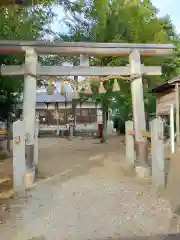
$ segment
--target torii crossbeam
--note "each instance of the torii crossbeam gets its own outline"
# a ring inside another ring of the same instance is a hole
[[[130,68],[128,64],[128,66],[116,67],[96,67],[76,66],[72,67],[50,66],[42,66],[38,65],[36,69],[36,72],[32,71],[28,67],[27,65],[17,66],[9,66],[3,65],[5,66],[1,66],[1,75],[8,76],[28,75],[41,76],[105,76],[109,75],[114,76],[122,75],[123,76],[130,76],[131,74]],[[161,75],[161,67],[157,66],[147,66],[141,65],[141,73],[145,75]]]
[[[72,55],[84,55],[95,56],[99,55],[103,56],[105,55],[114,56],[118,56],[129,55],[134,50],[138,50],[139,54],[145,56],[159,56],[172,54],[172,50],[176,47],[172,44],[139,44],[105,43],[101,43],[79,42],[56,42],[32,41],[17,41],[5,40],[0,42],[0,53],[16,53],[25,52],[27,47],[32,48],[40,55],[65,55],[63,56]]]

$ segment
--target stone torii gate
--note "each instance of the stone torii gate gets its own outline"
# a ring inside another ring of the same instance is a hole
[[[14,76],[17,75],[24,75],[24,95],[23,112],[25,128],[25,132],[27,137],[26,145],[27,153],[27,157],[26,164],[29,168],[33,166],[33,150],[34,142],[35,120],[36,90],[36,78],[40,76],[105,76],[110,75],[115,77],[120,75],[125,76],[131,76],[131,87],[135,136],[136,142],[140,145],[145,141],[141,133],[146,129],[145,113],[144,109],[143,90],[142,75],[161,75],[161,67],[153,66],[145,66],[141,64],[141,56],[159,56],[172,54],[175,47],[171,44],[132,44],[110,43],[94,43],[74,42],[64,43],[66,42],[48,43],[40,41],[0,41],[0,53],[25,53],[25,64],[21,66],[1,66],[1,74]],[[75,55],[80,56],[80,66],[71,67],[51,66],[41,66],[38,62],[38,55],[61,55],[65,56],[70,55]],[[129,66],[109,67],[89,67],[89,56],[129,56]],[[147,165],[141,164],[138,168],[141,172],[146,170]],[[144,157],[142,153],[140,158]]]

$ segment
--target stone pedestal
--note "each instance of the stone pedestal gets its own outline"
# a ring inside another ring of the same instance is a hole
[[[35,168],[31,168],[33,169],[26,170],[26,172],[24,178],[25,186],[27,189],[33,185],[35,181]]]
[[[143,178],[147,178],[149,177],[151,173],[150,168],[148,165],[148,141],[146,140],[141,140],[143,141],[138,141],[135,143],[136,155],[136,162],[135,167],[136,165],[136,173],[137,177]]]

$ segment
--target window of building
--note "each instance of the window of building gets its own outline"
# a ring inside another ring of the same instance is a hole
[[[39,117],[46,117],[46,111],[44,110],[42,110],[37,113],[39,113]]]

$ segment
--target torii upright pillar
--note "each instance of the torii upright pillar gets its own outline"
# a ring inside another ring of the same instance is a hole
[[[33,75],[28,75],[24,77],[24,86],[23,107],[23,118],[25,126],[26,146],[25,145],[26,159],[26,167],[28,173],[29,171],[29,175],[33,176],[35,172],[34,149],[34,144],[35,138],[34,140],[35,130],[35,122],[36,96],[36,73],[37,61],[38,57],[36,52],[33,48],[27,47],[23,50],[25,50],[25,63],[27,67],[29,72],[33,73]],[[33,181],[33,177],[29,178]]]
[[[74,124],[74,128],[76,125],[76,111],[79,101],[79,95],[78,98],[76,93],[73,97],[75,98],[73,99],[72,100],[72,108],[73,114]],[[80,66],[83,66],[88,67],[89,65],[89,56],[87,55],[80,55]],[[77,88],[74,90],[78,92],[78,77],[80,76],[74,76],[74,80],[76,83],[77,84],[75,88]],[[75,127],[74,129],[74,136],[75,134]]]
[[[141,74],[142,74],[141,69],[141,63],[140,54],[138,50],[133,50],[129,57],[130,65],[131,75],[139,75],[141,76],[131,82],[132,103],[133,109],[133,114],[135,131],[136,151],[136,163],[135,165],[137,176],[141,177],[145,177],[149,174],[148,161],[148,145],[146,139],[144,139],[141,132],[146,130],[145,110],[144,106],[143,87],[142,79]]]

